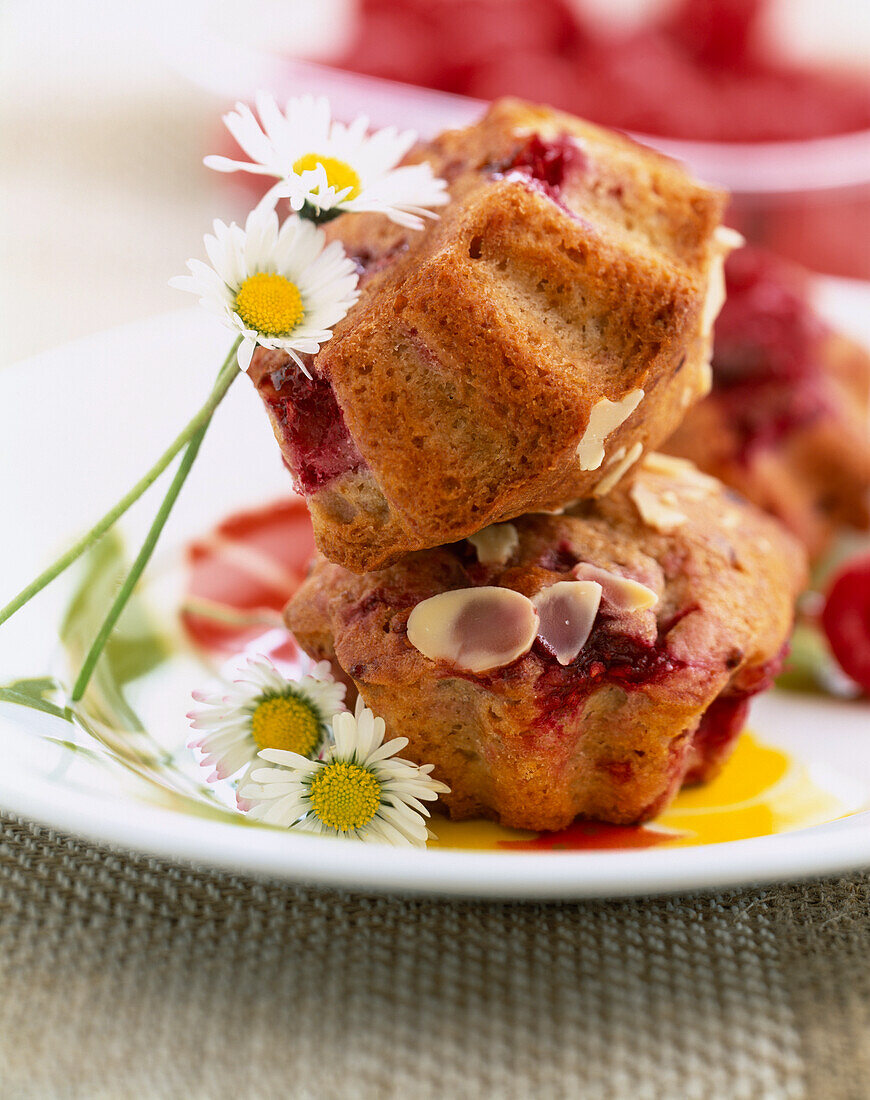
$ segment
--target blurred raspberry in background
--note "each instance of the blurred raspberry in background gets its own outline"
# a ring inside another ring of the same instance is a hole
[[[850,558],[835,575],[830,583],[821,618],[822,625],[833,653],[840,666],[866,693],[870,694],[870,552]]]

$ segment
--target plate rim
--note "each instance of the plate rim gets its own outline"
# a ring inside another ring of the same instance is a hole
[[[715,891],[829,875],[870,866],[870,811],[859,812],[834,822],[785,833],[694,847],[560,852],[498,852],[455,849],[400,849],[382,845],[355,844],[342,839],[310,836],[270,828],[241,826],[202,818],[142,802],[122,802],[99,796],[84,796],[37,776],[26,789],[14,787],[0,774],[0,806],[6,812],[113,849],[224,872],[373,893],[406,893],[486,899],[546,900],[593,899]],[[0,719],[16,708],[13,704],[0,704]],[[256,848],[246,844],[253,834],[258,837]]]

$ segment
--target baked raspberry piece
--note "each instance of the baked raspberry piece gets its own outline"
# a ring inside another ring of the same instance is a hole
[[[726,263],[727,299],[715,327],[712,393],[691,410],[664,449],[688,458],[782,520],[804,542],[813,558],[821,555],[843,527],[866,529],[870,523],[870,437],[866,428],[870,411],[870,356],[865,349],[832,329],[814,309],[809,273],[759,248],[745,248],[733,254]]]
[[[326,228],[358,262],[362,297],[311,363],[316,400],[282,355],[258,349],[249,372],[265,401],[284,457],[310,507],[318,546],[327,557],[356,571],[380,568],[406,552],[460,539],[493,522],[608,490],[643,452],[670,434],[689,404],[708,390],[711,323],[721,302],[721,262],[732,241],[718,229],[725,196],[693,181],[676,164],[619,136],[547,109],[503,100],[477,126],[445,134],[417,154],[450,182],[451,202],[422,232],[410,232],[374,214],[343,215]]]
[[[409,737],[408,756],[435,764],[435,774],[453,788],[445,803],[454,817],[488,816],[511,826],[536,830],[561,830],[579,815],[617,823],[641,822],[662,810],[684,782],[703,782],[717,773],[741,729],[750,696],[770,685],[791,626],[794,598],[805,582],[804,553],[779,525],[683,461],[652,454],[641,463],[630,484],[622,484],[601,500],[582,503],[563,515],[528,515],[488,529],[467,540],[405,556],[387,569],[359,576],[321,557],[285,612],[286,622],[311,657],[330,659],[353,680],[368,705],[384,717],[392,734]]]
[[[831,581],[822,614],[821,621],[833,653],[841,667],[866,693],[870,693],[870,553],[865,553],[848,560]]]

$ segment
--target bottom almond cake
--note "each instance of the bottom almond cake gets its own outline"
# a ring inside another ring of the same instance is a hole
[[[434,775],[452,788],[443,800],[454,819],[481,815],[521,829],[559,830],[579,815],[615,823],[636,823],[660,813],[684,783],[706,782],[721,768],[743,725],[749,698],[772,683],[791,629],[794,601],[806,581],[803,550],[778,524],[687,462],[652,454],[641,463],[634,478],[599,500],[583,502],[558,515],[531,514],[446,547],[409,554],[387,569],[359,576],[320,557],[285,612],[288,625],[310,657],[330,660],[387,724],[390,733],[410,739],[405,756],[435,765]]]

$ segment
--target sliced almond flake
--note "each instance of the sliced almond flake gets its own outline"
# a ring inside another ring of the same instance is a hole
[[[488,526],[467,539],[475,548],[479,562],[484,565],[505,565],[519,546],[519,537],[516,527],[510,523],[503,523]]]
[[[601,600],[603,586],[593,581],[574,580],[557,582],[538,593],[534,598],[533,603],[539,617],[538,636],[546,647],[553,653],[560,665],[568,665],[578,656],[590,635]]]
[[[632,486],[629,494],[634,502],[644,523],[661,533],[669,533],[684,524],[688,518],[686,514],[664,503],[661,497],[641,482],[637,481]]]
[[[616,612],[630,614],[651,609],[658,603],[658,596],[654,590],[638,581],[585,562],[576,564],[571,574],[580,580],[596,582],[602,586],[604,602]]]
[[[708,360],[700,364],[698,371],[698,384],[694,395],[699,399],[705,397],[711,392],[713,381],[713,372],[711,362]]]
[[[623,424],[642,401],[645,390],[638,388],[630,392],[617,402],[602,398],[592,407],[585,431],[577,447],[577,455],[581,470],[587,471],[599,469],[605,457],[605,440],[614,430]]]
[[[692,484],[709,492],[716,492],[720,487],[720,483],[714,478],[700,471],[691,461],[656,452],[649,452],[643,459],[642,467],[652,473],[671,477],[681,482]]]
[[[537,515],[562,515],[572,507],[578,503],[575,499],[560,507],[551,509],[539,508],[528,514]]]
[[[429,659],[447,661],[466,671],[479,673],[508,665],[530,650],[537,632],[538,616],[531,601],[520,593],[503,587],[482,586],[441,593],[421,602],[412,611],[407,623],[407,638],[416,649]]]
[[[643,450],[642,442],[638,442],[625,454],[618,453],[613,457],[619,459],[609,467],[605,475],[596,485],[593,490],[593,495],[597,498],[605,496],[613,489],[627,471],[640,457]]]
[[[701,319],[702,335],[706,337],[711,335],[714,323],[724,303],[726,295],[724,264],[727,255],[733,250],[745,244],[744,238],[736,231],[727,227],[719,226],[713,234],[712,247],[713,252],[708,273],[708,285]]]

